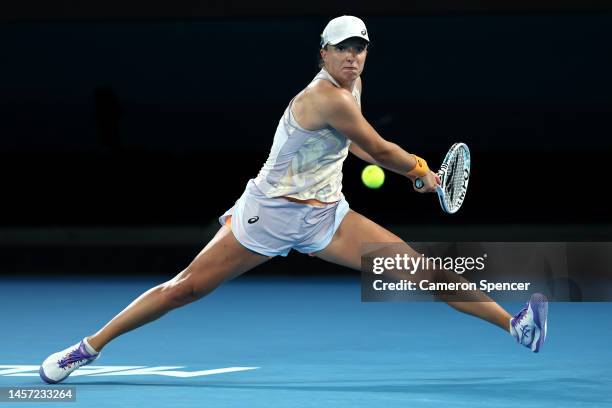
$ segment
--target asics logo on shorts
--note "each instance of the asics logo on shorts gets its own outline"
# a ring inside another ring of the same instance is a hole
[[[247,222],[250,224],[252,224],[258,221],[259,220],[259,216],[256,216],[249,218]]]

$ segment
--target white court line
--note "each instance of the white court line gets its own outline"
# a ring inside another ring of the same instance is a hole
[[[176,370],[185,366],[156,366],[152,367],[142,366],[85,366],[74,372],[71,376],[122,376],[153,375],[186,378],[252,370],[257,369],[261,367],[232,367],[192,371],[188,371]],[[15,377],[39,377],[38,371],[39,365],[0,365],[0,376]]]

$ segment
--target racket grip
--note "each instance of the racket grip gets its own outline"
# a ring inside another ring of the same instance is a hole
[[[423,188],[424,184],[424,183],[421,178],[416,178],[415,182],[415,186],[418,190],[419,189]]]

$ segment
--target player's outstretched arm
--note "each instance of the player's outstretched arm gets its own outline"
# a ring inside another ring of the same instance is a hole
[[[327,123],[349,138],[356,146],[353,151],[357,155],[364,152],[363,159],[379,165],[389,170],[410,178],[414,182],[418,176],[426,183],[420,192],[428,192],[435,191],[437,183],[434,173],[430,171],[425,161],[419,157],[406,151],[396,144],[385,140],[369,123],[362,115],[351,94],[346,91],[329,91],[321,96],[324,101],[317,105],[323,107],[320,113]]]
[[[349,151],[362,160],[372,164],[380,165],[379,164],[374,158],[365,151],[359,147],[356,143],[351,143],[349,147]]]

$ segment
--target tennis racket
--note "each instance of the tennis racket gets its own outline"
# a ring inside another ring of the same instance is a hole
[[[452,214],[458,211],[464,201],[467,190],[470,174],[471,161],[469,147],[463,143],[454,143],[447,153],[437,174],[440,178],[441,183],[436,189],[442,210],[447,213]],[[418,190],[425,185],[420,178],[415,179],[415,186]]]

